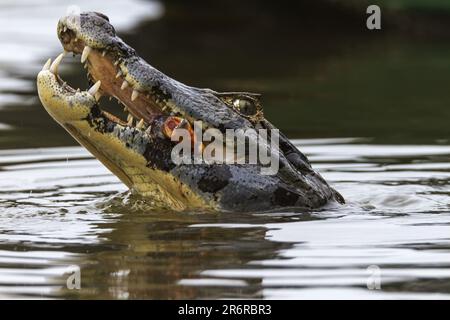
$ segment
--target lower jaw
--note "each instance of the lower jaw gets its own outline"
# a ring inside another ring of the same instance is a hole
[[[133,190],[143,197],[151,199],[152,205],[156,208],[161,208],[182,211],[188,209],[202,209],[213,210],[214,206],[195,194],[191,193],[189,197],[184,196],[188,187],[177,180],[168,172],[149,167],[146,159],[139,151],[128,147],[126,143],[111,132],[100,132],[96,129],[91,127],[87,121],[79,121],[63,125],[69,133],[115,175],[130,189]],[[117,128],[117,124],[109,123],[108,126]],[[134,130],[123,126],[120,130]]]

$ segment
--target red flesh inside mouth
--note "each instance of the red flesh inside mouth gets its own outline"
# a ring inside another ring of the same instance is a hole
[[[132,85],[128,84],[124,87],[125,76],[120,71],[119,63],[114,59],[113,54],[106,51],[92,48],[85,63],[86,64],[89,78],[94,83],[100,80],[101,84],[99,91],[99,95],[113,97],[126,107],[124,110],[130,113],[127,120],[123,120],[107,112],[102,110],[102,113],[111,120],[122,125],[134,126],[139,123],[141,128],[151,123],[158,116],[162,116],[161,106],[160,108],[147,92],[139,92],[138,96],[132,99],[133,89]],[[81,54],[85,48],[85,44],[82,40],[77,39],[73,31],[68,29],[60,34],[60,38],[65,50],[77,54]]]

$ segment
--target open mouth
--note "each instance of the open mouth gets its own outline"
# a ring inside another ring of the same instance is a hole
[[[87,46],[82,39],[77,38],[76,33],[64,25],[58,28],[58,35],[64,48],[65,52],[58,57],[53,63],[50,68],[57,77],[59,83],[67,93],[72,93],[77,91],[64,82],[57,74],[58,65],[66,53],[81,54],[80,60],[87,72],[88,79],[92,86],[88,91],[99,102],[100,98],[104,96],[116,99],[124,107],[123,111],[127,114],[126,119],[123,119],[106,111],[100,109],[103,115],[110,120],[123,126],[133,127],[144,130],[157,118],[165,115],[169,116],[169,107],[161,100],[150,93],[142,90],[139,86],[128,74],[122,56],[116,51],[106,48],[94,48]]]

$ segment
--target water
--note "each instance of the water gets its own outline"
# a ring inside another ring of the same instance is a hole
[[[189,15],[160,15],[175,9],[154,2],[126,1],[102,7],[101,2],[89,1],[100,11],[106,11],[113,22],[122,21],[119,31],[145,57],[178,79],[195,85],[232,90],[264,91],[264,107],[269,119],[292,137],[294,142],[308,157],[329,182],[346,197],[346,206],[332,204],[315,212],[278,212],[267,214],[211,214],[162,212],[151,208],[144,200],[128,192],[125,187],[83,148],[77,146],[50,118],[37,101],[34,83],[35,72],[46,59],[61,50],[54,34],[54,25],[65,4],[50,2],[52,10],[40,11],[41,22],[35,31],[46,45],[31,41],[38,35],[28,35],[26,27],[13,36],[8,32],[0,31],[0,39],[11,46],[0,57],[0,298],[156,298],[160,299],[243,298],[289,299],[336,298],[392,299],[397,298],[450,299],[450,146],[448,142],[448,88],[450,64],[447,60],[448,47],[438,42],[394,38],[366,39],[350,47],[352,36],[333,35],[327,43],[321,44],[302,34],[302,43],[292,43],[292,37],[264,31],[266,24],[243,28],[243,33],[211,27],[205,35],[203,22],[211,16],[198,14],[199,26],[184,21]],[[86,87],[82,69],[77,61],[68,59],[62,69],[64,80]],[[0,16],[31,10],[32,1],[12,2],[2,1]],[[263,49],[267,43],[257,37],[264,37],[288,49],[288,53]],[[79,270],[81,290],[67,288],[67,279]],[[241,34],[252,34],[255,41],[246,48]],[[229,41],[235,41],[241,50],[223,51]],[[315,48],[317,55],[304,51],[304,47]],[[382,290],[368,290],[377,286],[379,278]],[[22,55],[10,55],[18,51],[29,52]],[[213,26],[225,23],[217,18]],[[253,60],[247,57],[257,52]]]
[[[0,204],[3,213],[0,217],[0,292],[7,296],[29,296],[99,298],[335,298],[363,297],[368,298],[449,298],[450,258],[450,209],[448,184],[450,171],[448,146],[409,146],[369,145],[357,139],[295,140],[329,181],[344,194],[348,202],[343,208],[333,205],[312,213],[226,214],[207,215],[192,213],[157,212],[148,208],[142,200],[128,193],[122,184],[83,149],[78,147],[48,148],[37,150],[4,150],[0,152]],[[63,288],[71,265],[81,266],[82,290],[73,292]],[[366,269],[374,264],[381,269],[382,291],[370,291],[365,287],[370,274]]]

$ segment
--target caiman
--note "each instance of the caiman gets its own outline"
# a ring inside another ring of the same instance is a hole
[[[215,128],[224,133],[228,129],[276,129],[264,116],[258,94],[243,92],[220,92],[188,86],[173,79],[151,66],[117,35],[107,16],[94,11],[63,16],[58,22],[57,35],[65,51],[53,61],[49,59],[37,76],[37,86],[40,99],[47,112],[82,145],[100,161],[128,187],[144,197],[154,206],[179,211],[187,210],[241,212],[269,211],[285,208],[312,209],[320,207],[331,201],[344,202],[343,197],[326,182],[318,172],[314,171],[306,156],[291,143],[286,136],[280,133],[278,146],[269,152],[278,155],[279,169],[276,174],[268,175],[261,174],[261,164],[228,164],[212,163],[190,164],[175,164],[170,156],[174,145],[169,133],[180,124],[192,128],[194,121],[201,121],[205,128]],[[64,55],[69,52],[81,55],[81,62],[87,70],[89,82],[93,85],[86,91],[74,90],[58,76],[58,68]],[[101,109],[99,101],[101,96],[113,97],[123,105],[129,117],[125,120]]]

